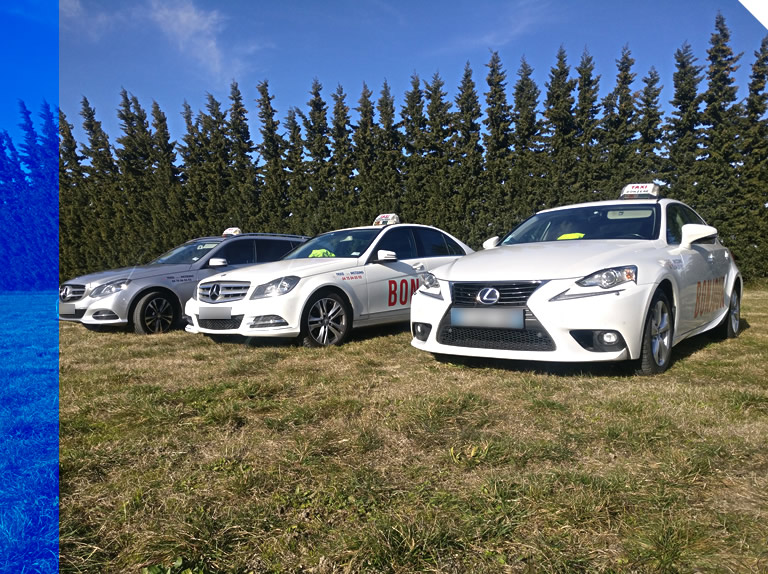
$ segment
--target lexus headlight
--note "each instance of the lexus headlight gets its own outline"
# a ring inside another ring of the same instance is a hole
[[[637,266],[625,266],[600,270],[576,282],[579,286],[586,287],[599,287],[605,289],[609,289],[628,282],[632,282],[637,283]]]
[[[439,282],[435,275],[429,272],[421,274],[421,286],[419,291],[424,294],[435,298],[442,299],[442,296]]]
[[[117,279],[98,286],[91,292],[90,296],[94,298],[108,296],[123,290],[131,283],[131,279],[123,278],[121,279]]]
[[[250,298],[251,300],[262,298],[279,296],[287,294],[297,285],[300,280],[300,278],[296,276],[288,276],[276,279],[268,283],[257,286]]]

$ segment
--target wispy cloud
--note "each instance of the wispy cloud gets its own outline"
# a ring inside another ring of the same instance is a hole
[[[219,34],[223,31],[225,18],[216,10],[205,10],[197,8],[191,0],[179,0],[170,2],[166,0],[151,0],[149,17],[181,52],[193,58],[215,77],[220,78],[224,72],[223,66],[224,58],[219,40]]]

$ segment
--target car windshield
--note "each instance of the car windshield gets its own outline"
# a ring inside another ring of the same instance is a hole
[[[658,238],[660,225],[660,210],[658,204],[624,205],[611,204],[576,207],[539,213],[526,220],[508,234],[500,244],[507,245],[550,241],[626,239],[649,240]]]
[[[329,232],[315,237],[285,255],[282,259],[290,259],[330,257],[356,258],[361,256],[368,248],[372,242],[383,229],[352,229]]]
[[[223,239],[211,238],[192,241],[176,247],[150,262],[150,264],[193,264],[207,254],[210,250],[219,245]]]

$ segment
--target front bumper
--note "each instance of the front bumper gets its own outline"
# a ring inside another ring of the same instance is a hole
[[[130,300],[126,293],[121,291],[110,296],[94,298],[87,296],[76,301],[68,302],[58,301],[58,317],[60,321],[76,322],[91,325],[106,325],[121,326],[129,324],[128,316],[130,304]]]
[[[565,362],[588,362],[625,360],[639,357],[646,312],[655,286],[629,283],[604,291],[593,288],[588,289],[576,287],[572,278],[545,282],[528,299],[524,308],[524,323],[521,328],[502,328],[496,325],[457,326],[452,323],[451,289],[447,281],[440,281],[442,300],[419,292],[414,295],[411,308],[412,345],[419,349],[438,354],[521,360]],[[619,335],[615,346],[589,344],[605,331]],[[489,307],[481,310],[493,314],[495,309]]]
[[[303,301],[298,294],[292,292],[285,295],[255,300],[245,299],[223,303],[209,303],[190,298],[186,303],[184,311],[187,322],[186,331],[192,333],[231,335],[239,335],[247,337],[297,337],[301,331],[301,316]]]

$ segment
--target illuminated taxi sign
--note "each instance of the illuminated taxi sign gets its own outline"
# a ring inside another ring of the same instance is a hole
[[[647,183],[643,183],[641,184],[628,184],[623,188],[619,199],[657,199],[661,197],[659,184]]]
[[[391,214],[381,214],[376,217],[373,223],[374,226],[383,226],[395,224],[399,224],[400,220],[399,216],[393,213]]]

